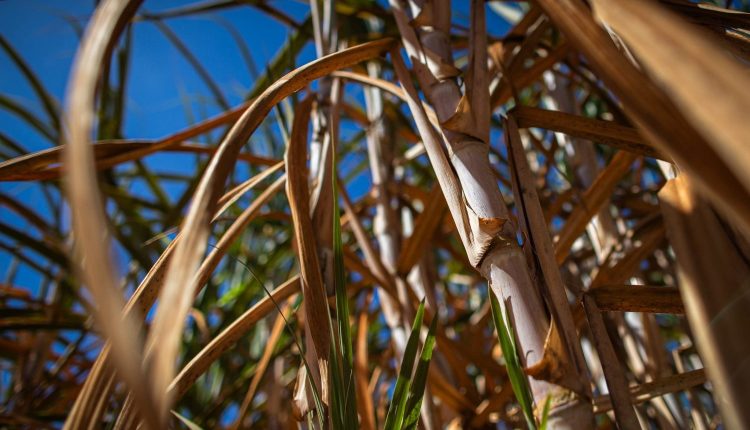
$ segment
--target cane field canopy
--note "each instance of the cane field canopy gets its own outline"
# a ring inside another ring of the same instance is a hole
[[[750,429],[750,1],[737,0],[0,0],[0,429],[491,429]]]

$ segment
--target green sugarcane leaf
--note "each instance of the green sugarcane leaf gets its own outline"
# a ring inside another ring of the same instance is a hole
[[[424,300],[422,300],[417,311],[410,335],[407,341],[406,347],[394,390],[392,400],[387,413],[384,430],[392,430],[401,429],[404,417],[412,373],[419,343],[419,332],[421,327],[424,314]]]
[[[420,413],[425,390],[429,367],[436,340],[435,334],[438,317],[435,315],[429,328],[428,332],[421,354],[411,385],[409,397],[406,406],[405,418],[402,429],[416,429],[419,421]]]
[[[513,328],[505,309],[499,302],[491,290],[488,294],[490,298],[493,318],[500,343],[501,349],[506,362],[506,367],[513,391],[522,410],[529,429],[536,430],[536,425],[533,413],[533,404],[531,392],[527,379],[519,360],[513,333]]]
[[[336,332],[334,336],[333,323],[329,315],[329,320],[331,328],[332,348],[330,361],[332,369],[331,380],[335,385],[331,391],[332,399],[332,411],[334,428],[348,429],[358,427],[353,371],[353,353],[351,335],[349,304],[346,289],[346,275],[344,266],[340,213],[338,202],[338,193],[336,176],[336,155],[334,150],[331,167],[333,203],[333,243],[334,265],[334,280],[336,304]]]
[[[540,421],[539,430],[546,430],[548,423],[548,418],[551,405],[551,402],[552,398],[549,394],[546,398],[542,412]]]
[[[190,430],[203,430],[202,427],[195,423],[189,419],[183,416],[177,412],[173,410],[170,412],[179,420]]]

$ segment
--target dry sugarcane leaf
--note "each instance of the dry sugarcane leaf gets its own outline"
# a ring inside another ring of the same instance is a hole
[[[95,142],[92,146],[97,171],[107,169],[119,164],[139,159],[155,152],[169,150],[192,152],[213,152],[213,148],[192,145],[186,142],[190,138],[194,137],[237,119],[249,105],[245,103],[233,109],[201,122],[162,139],[110,140]],[[62,173],[60,166],[62,154],[66,149],[68,145],[61,145],[17,157],[0,163],[0,181],[37,180],[47,180],[59,178]],[[243,154],[241,159],[262,164],[269,164],[261,157],[254,157]]]
[[[400,181],[402,182],[388,184],[388,189],[390,193],[396,194],[406,200],[415,201],[419,201],[424,204],[429,199],[429,192],[420,187],[411,185],[406,182]]]
[[[492,43],[489,48],[488,53],[492,60],[494,67],[491,71],[495,73],[501,73],[505,65],[509,65],[516,46],[525,42],[527,31],[540,19],[541,13],[539,8],[532,4],[528,12],[524,15],[522,19],[511,28],[501,42]],[[503,81],[498,84],[503,86]]]
[[[514,399],[514,395],[509,381],[506,381],[502,386],[499,391],[492,393],[488,398],[484,400],[475,408],[473,416],[470,421],[472,428],[480,428],[488,422],[491,414],[496,412],[505,410],[505,405]]]
[[[354,366],[356,381],[355,387],[358,391],[356,398],[358,403],[358,409],[361,420],[360,425],[363,430],[375,430],[375,411],[370,391],[368,388],[368,373],[369,375],[367,336],[368,330],[368,315],[365,308],[358,314],[357,321],[356,354],[355,355]]]
[[[319,94],[317,98],[325,104],[331,103],[331,107],[314,106],[312,113],[312,140],[310,144],[311,148],[316,150],[310,155],[311,163],[309,177],[311,188],[310,196],[311,218],[314,236],[321,268],[323,272],[323,282],[329,296],[334,294],[333,252],[333,190],[331,169],[332,161],[337,145],[337,110],[336,103],[338,91],[338,80],[334,80],[330,96],[325,94]],[[317,165],[311,165],[317,159]]]
[[[630,387],[630,391],[631,401],[635,404],[642,403],[656,397],[685,390],[689,388],[701,385],[707,381],[706,374],[704,369],[698,369],[690,371],[663,377],[656,380],[639,385]],[[605,396],[597,397],[594,402],[595,413],[600,414],[612,410],[612,405],[610,395]]]
[[[732,27],[743,28],[750,28],[750,14],[736,9],[726,9],[710,3],[695,3],[678,0],[659,0],[659,3],[673,11],[707,24],[718,26],[722,28],[728,28]]]
[[[215,148],[202,145],[190,142],[183,142],[175,146],[165,149],[164,152],[179,152],[212,155],[215,153]],[[264,157],[248,153],[240,153],[237,157],[237,161],[244,161],[254,165],[267,166],[271,166],[280,162],[280,160],[271,158]]]
[[[305,303],[305,321],[314,345],[314,351],[317,361],[317,374],[309,375],[323,391],[323,401],[327,403],[327,380],[328,358],[331,346],[327,306],[326,290],[324,285],[310,212],[310,192],[308,187],[307,162],[307,134],[313,98],[309,96],[297,107],[286,157],[286,170],[290,176],[287,182],[287,192],[294,229],[302,281],[302,290]]]
[[[569,254],[574,241],[584,232],[588,223],[608,200],[617,184],[627,172],[635,159],[635,155],[625,152],[618,152],[600,173],[589,188],[583,195],[575,208],[568,217],[558,237],[555,247],[555,254],[558,265],[563,263]]]
[[[212,221],[216,221],[217,215],[224,212],[242,196],[249,192],[251,190],[259,183],[284,166],[284,162],[280,161],[271,167],[254,176],[246,181],[238,185],[223,196],[217,201],[217,206],[219,207]]]
[[[372,122],[367,118],[367,114],[361,109],[345,101],[339,101],[339,106],[342,112],[342,114],[364,127],[372,127]],[[418,142],[418,137],[409,129],[399,127],[396,131],[400,137],[410,142]],[[365,76],[358,73],[340,71],[342,72],[335,72],[331,74],[332,76],[343,77],[343,75],[339,75],[339,73],[351,73],[352,75]],[[382,119],[379,115],[377,119]],[[399,92],[398,87],[394,86]]]
[[[412,62],[416,62],[422,56],[421,51],[421,44],[417,36],[416,30],[411,26],[407,11],[407,7],[402,0],[389,0],[390,5],[402,39],[403,47],[406,51],[408,57]],[[434,80],[434,76],[426,69],[427,75]],[[424,70],[420,71],[414,71],[417,73],[426,72]]]
[[[564,133],[570,136],[582,138],[640,155],[669,161],[670,159],[659,152],[643,139],[637,129],[621,125],[611,121],[604,121],[580,116],[558,111],[547,110],[525,106],[517,106],[507,113],[515,118],[520,128],[537,128]]]
[[[604,311],[618,311],[675,314],[684,314],[684,306],[678,289],[673,287],[659,286],[627,285],[602,285],[586,294],[592,296],[600,309]]]
[[[619,428],[630,430],[640,429],[640,425],[631,402],[627,379],[622,366],[616,354],[605,326],[601,312],[592,298],[584,295],[583,301],[593,342],[599,355],[615,413],[616,420]]]
[[[364,264],[356,253],[348,247],[344,245],[344,260],[346,269],[352,271],[359,273],[363,277],[363,281],[372,285],[387,285],[389,281],[380,278],[376,275]]]
[[[473,410],[474,406],[468,401],[464,395],[460,392],[448,381],[435,370],[429,370],[428,375],[428,379],[433,393],[447,406],[456,412],[460,413]]]
[[[487,50],[487,34],[484,1],[473,0],[471,4],[470,20],[469,51],[469,65],[466,76],[466,97],[468,98],[473,119],[475,133],[480,140],[489,144],[490,124],[489,85],[490,81],[487,68],[488,61]]]
[[[280,314],[276,316],[273,326],[268,336],[266,346],[258,363],[249,387],[237,413],[237,417],[230,429],[234,430],[238,430],[252,401],[271,360],[273,353],[287,321],[284,315],[290,310],[293,295],[286,302],[280,310]]]
[[[580,383],[587,371],[585,362],[560,272],[554,257],[554,250],[532,175],[521,143],[515,119],[511,114],[505,123],[508,157],[511,168],[513,188],[518,208],[520,224],[524,227],[544,278],[544,285],[541,291],[546,291],[553,318],[545,343],[543,360],[548,362],[548,376],[558,378],[547,380],[565,382],[565,386],[569,387],[581,395],[590,398],[590,389],[587,383]],[[569,364],[575,371],[565,369]],[[559,333],[558,326],[563,330]]]
[[[472,111],[472,107],[468,97],[464,94],[460,99],[452,115],[445,120],[440,122],[440,126],[445,129],[464,134],[482,140],[483,136],[477,122],[477,118]]]
[[[311,400],[312,396],[309,387],[312,382],[310,381],[306,366],[300,365],[297,370],[297,374],[295,378],[295,382],[292,399],[292,415],[297,422],[303,422],[310,411],[314,410],[314,405]]]
[[[725,214],[746,232],[750,232],[750,195],[740,179],[697,130],[695,125],[686,119],[672,100],[642,72],[635,67],[616,47],[606,32],[595,23],[585,3],[577,0],[537,0],[538,4],[567,39],[586,56],[592,67],[607,86],[622,102],[625,112],[655,147],[669,156],[682,168],[693,174],[697,188]]]
[[[528,31],[538,20],[541,15],[541,10],[537,5],[532,3],[529,9],[523,17],[507,34],[506,38],[511,40],[519,38],[525,37]]]
[[[411,235],[404,241],[397,261],[397,273],[402,276],[406,276],[424,253],[425,248],[436,232],[441,224],[446,207],[445,199],[439,186],[434,186],[424,204],[424,209],[414,221],[414,228]]]
[[[563,60],[569,54],[569,47],[567,43],[563,42],[557,46],[546,56],[537,60],[533,65],[528,68],[523,70],[518,76],[513,75],[507,76],[507,80],[513,85],[511,86],[504,83],[506,79],[504,79],[495,87],[490,96],[490,101],[491,109],[494,110],[508,101],[513,95],[512,87],[519,91],[537,81],[541,78],[544,72],[551,69],[557,63]]]
[[[148,428],[155,429],[166,421],[167,413],[153,403],[150,391],[152,385],[141,366],[142,349],[140,326],[133,317],[122,317],[124,302],[119,292],[109,246],[109,234],[99,190],[97,186],[95,168],[89,145],[95,114],[95,93],[101,65],[108,62],[112,48],[125,25],[134,15],[141,2],[137,0],[127,1],[108,0],[97,7],[78,52],[71,76],[66,105],[68,114],[65,118],[68,146],[64,156],[69,175],[66,189],[72,213],[73,230],[76,238],[76,249],[81,261],[85,261],[82,273],[86,284],[91,291],[97,306],[95,314],[97,321],[115,352],[112,358],[120,376],[137,396],[137,407]]]
[[[588,395],[585,390],[579,376],[575,375],[571,370],[568,364],[570,361],[568,358],[568,347],[563,343],[560,331],[558,329],[554,320],[551,320],[550,327],[547,336],[545,340],[543,358],[539,361],[524,368],[524,372],[528,375],[540,380],[550,381],[562,386],[567,387],[583,395]]]
[[[750,147],[746,144],[750,135],[746,124],[747,114],[750,110],[750,80],[747,69],[716,47],[722,44],[712,36],[683,22],[669,11],[652,2],[640,0],[624,2],[605,0],[595,0],[593,4],[596,17],[610,26],[622,37],[637,57],[640,63],[675,103],[677,107],[705,138],[742,182],[746,190],[750,190]]]
[[[750,44],[748,38],[741,33],[750,27],[750,14],[735,9],[726,9],[707,3],[695,3],[670,0],[660,0],[660,4],[674,12],[692,24],[704,27],[716,35],[723,43],[722,48],[727,50],[738,59],[746,61],[750,60]]]
[[[65,145],[61,145],[17,157],[0,163],[0,181],[34,181],[59,179],[64,173],[59,159],[65,149]],[[128,162],[159,151],[157,147],[161,141],[148,139],[135,139],[133,140],[110,140],[95,142],[92,146],[96,160],[96,170],[103,170],[120,163]],[[177,152],[201,154],[213,154],[216,149],[187,141],[177,141],[162,149],[161,152]],[[250,162],[252,164],[269,165],[276,164],[278,160],[243,153],[238,155],[238,160]]]
[[[727,427],[744,428],[750,421],[750,410],[746,407],[743,396],[750,384],[750,374],[746,371],[750,354],[749,344],[745,341],[750,323],[748,284],[750,276],[750,264],[737,245],[742,239],[729,229],[711,206],[695,192],[692,177],[681,175],[666,184],[659,193],[659,197],[670,243],[677,259],[677,274],[687,317],[694,334],[695,342],[716,395],[715,397]]]
[[[194,195],[189,211],[182,228],[186,233],[176,249],[160,298],[160,303],[169,303],[170,307],[160,307],[157,311],[149,338],[147,353],[148,366],[155,381],[154,388],[160,409],[168,410],[169,400],[165,389],[171,381],[186,313],[193,298],[193,278],[206,246],[208,235],[208,215],[212,212],[227,178],[233,167],[238,152],[273,107],[290,94],[301,89],[310,82],[337,69],[347,67],[380,54],[391,48],[394,43],[392,39],[383,39],[343,50],[312,62],[289,73],[265,90],[242,115],[229,132],[208,165]]]
[[[331,74],[334,76],[339,77],[358,82],[376,87],[388,92],[404,101],[408,101],[408,97],[404,91],[396,85],[385,80],[358,73],[346,71],[336,71]],[[439,126],[439,123],[433,109],[423,104],[424,109],[430,122],[435,126]]]
[[[55,167],[59,167],[60,160],[62,153],[68,146],[62,145],[23,155],[0,163],[0,180],[7,181],[34,180],[51,179],[52,177],[43,174],[50,169],[50,165],[55,165]],[[131,149],[134,145],[130,142],[121,142],[115,143],[102,142],[92,145],[95,159],[106,157]],[[60,170],[58,168],[55,176],[60,176]]]
[[[410,25],[415,28],[425,26],[432,25],[434,19],[433,16],[433,2],[425,2],[416,17],[410,21]]]
[[[507,73],[512,76],[516,76],[520,75],[524,68],[526,61],[532,57],[536,50],[541,40],[545,35],[550,26],[546,18],[542,18],[538,24],[534,26],[530,33],[526,35],[517,52],[505,61]]]
[[[425,69],[422,73],[425,75],[429,74],[437,81],[456,78],[462,74],[461,70],[457,68],[452,64],[445,61],[440,54],[422,45],[422,52],[430,67]],[[421,67],[416,65],[416,62],[414,67]]]
[[[488,51],[488,56],[491,61],[489,72],[494,75],[495,74],[502,73],[503,69],[504,59],[508,53],[508,47],[502,42],[499,41],[489,44]],[[501,79],[500,77],[495,79]]]
[[[259,321],[269,314],[278,311],[277,305],[301,290],[301,281],[300,276],[295,276],[272,291],[270,296],[264,297],[234,321],[220,333],[185,365],[169,386],[169,392],[177,399],[181,398],[187,389],[191,387],[197,378],[205,372],[213,362],[217,360],[226,350],[232,346]]]
[[[246,228],[248,223],[252,221],[266,202],[273,197],[285,182],[285,178],[282,176],[259,196],[253,202],[232,224],[221,238],[208,256],[203,260],[195,277],[197,281],[194,281],[196,285],[205,285],[212,273],[220,262],[232,243],[237,239]],[[124,408],[117,420],[126,426],[136,418],[132,416],[133,411],[132,408]],[[154,299],[154,293],[148,300],[152,303]],[[196,295],[200,290],[195,290]],[[162,286],[158,283],[156,287]],[[145,296],[140,296],[142,300]]]
[[[619,260],[615,263],[610,265],[605,265],[599,268],[591,282],[589,290],[593,291],[604,285],[621,284],[636,273],[641,262],[655,251],[665,240],[665,226],[660,224],[655,227],[651,228],[641,235],[636,238],[634,246]],[[578,327],[583,321],[584,316],[582,307],[577,307],[574,311],[574,319]]]
[[[111,379],[111,373],[105,363],[109,360],[111,350],[109,345],[105,345],[98,357],[84,384],[82,394],[77,397],[71,416],[74,422],[99,422],[99,418],[94,418],[93,403],[108,398],[113,384],[105,382]],[[154,264],[131,297],[125,307],[123,313],[134,317],[138,315],[146,315],[153,304],[163,285],[169,263],[176,245],[180,240],[182,234],[178,234]],[[214,269],[230,244],[235,241],[244,228],[252,219],[267,200],[274,195],[277,189],[284,183],[280,179],[277,184],[273,185],[258,197],[251,205],[227,231],[201,267],[203,284]],[[220,199],[220,209],[214,213],[212,221],[216,221],[223,211],[245,192],[250,190],[277,169],[272,167],[260,173],[228,193]]]
[[[98,164],[103,168],[108,168],[121,163],[138,159],[155,152],[172,147],[183,141],[203,134],[217,127],[236,122],[253,102],[246,102],[232,109],[200,122],[181,131],[161,139],[151,146],[119,155],[112,156]]]
[[[340,194],[342,198],[343,206],[353,233],[364,256],[367,264],[378,279],[386,280],[387,285],[379,285],[383,288],[393,297],[397,297],[395,281],[390,273],[389,273],[380,257],[376,252],[371,243],[363,226],[358,216],[354,213],[351,202],[344,186],[341,183],[338,188]]]
[[[479,402],[480,397],[470,377],[465,371],[466,367],[472,365],[470,358],[457,349],[446,350],[440,349],[444,351],[442,355],[449,366],[445,374],[453,376],[455,386],[461,390],[468,401],[472,403]],[[457,342],[453,341],[442,333],[440,342],[444,347],[455,348],[458,346]],[[472,339],[462,339],[462,341],[469,343]],[[501,369],[504,371],[504,367]]]
[[[638,237],[638,244],[621,259],[611,266],[607,266],[601,267],[592,281],[590,288],[594,289],[602,285],[623,283],[638,270],[639,265],[644,259],[653,254],[654,250],[664,242],[665,236],[665,228],[663,224],[660,224],[655,227],[648,230],[642,236]]]
[[[750,25],[749,14],[734,10],[729,10],[716,7],[708,8],[706,3],[700,4],[691,4],[687,7],[663,1],[661,3],[680,15],[692,24],[704,27],[709,31],[715,34],[715,37],[723,42],[722,47],[725,51],[737,60],[745,63],[750,60],[750,40],[747,36],[747,30]]]
[[[256,218],[259,213],[261,208],[280,190],[285,183],[287,177],[283,176],[279,178],[258,196],[253,201],[229,227],[214,246],[208,256],[202,261],[196,274],[194,283],[201,287],[207,283],[215,269],[226,254],[231,246],[241,235],[245,230],[250,222]],[[199,290],[195,290],[196,295]]]

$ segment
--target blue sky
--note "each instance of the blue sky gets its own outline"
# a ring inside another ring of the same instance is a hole
[[[134,27],[134,48],[131,63],[131,80],[128,93],[128,107],[125,134],[130,136],[155,137],[166,135],[187,123],[181,100],[181,93],[193,98],[208,94],[207,88],[181,55],[152,23],[142,22]],[[284,42],[289,33],[288,29],[260,12],[249,7],[238,7],[221,12],[192,17],[171,19],[166,21],[211,73],[231,104],[239,103],[245,90],[253,84],[232,36],[215,20],[218,16],[233,24],[250,47],[254,61],[262,67]],[[77,36],[65,16],[85,22],[91,12],[93,0],[56,1],[52,0],[0,0],[0,31],[21,53],[53,94],[62,99],[77,44]],[[27,101],[27,106],[36,108],[33,94],[18,72],[4,55],[0,59],[0,92]],[[275,6],[298,19],[304,18],[308,9],[306,5],[298,2],[286,0],[273,2]],[[173,0],[146,1],[142,10],[154,12],[180,6],[189,2]],[[0,128],[20,132],[17,120],[2,112],[0,116]],[[31,148],[38,149],[43,143],[30,136],[23,141]],[[312,52],[304,52],[303,57],[312,55]]]
[[[176,48],[152,22],[140,21],[133,26],[132,52],[127,90],[124,135],[128,138],[157,138],[166,136],[195,122],[223,111],[211,98],[209,88]],[[242,6],[190,17],[172,18],[164,21],[179,37],[208,71],[231,106],[239,105],[254,83],[236,42],[224,24],[229,23],[247,44],[254,62],[261,71],[292,33],[290,29],[255,8]],[[72,22],[84,27],[93,10],[94,0],[0,0],[0,33],[21,55],[49,91],[62,103],[69,74],[78,43],[78,38]],[[44,112],[30,85],[4,52],[0,50],[0,93],[17,101],[44,119]],[[0,109],[0,132],[12,138],[29,152],[51,147],[51,143],[22,121],[4,109]],[[0,182],[0,192],[31,207],[40,208],[46,204],[40,187],[30,182]],[[194,172],[194,158],[185,155],[157,154],[146,158],[147,166],[159,165],[159,171]],[[309,13],[308,2],[297,0],[275,0],[270,3],[300,23]],[[139,11],[153,13],[201,2],[182,0],[146,0]],[[348,189],[353,199],[368,189],[369,173],[364,171],[349,184]],[[463,26],[468,25],[468,1],[454,1],[454,21]],[[495,35],[504,33],[508,26],[495,14],[488,12],[488,30]],[[29,231],[23,220],[8,210],[0,209],[0,221]],[[17,280],[25,287],[34,289],[38,279],[30,269],[23,269]],[[299,65],[313,60],[316,53],[309,43],[296,60]],[[0,273],[4,273],[9,265],[10,255],[0,249]],[[358,130],[345,121],[342,125],[342,139],[346,138]],[[347,91],[347,97],[361,97],[360,90]],[[180,192],[167,183],[166,188],[171,196]],[[345,169],[351,160],[343,159],[340,168]],[[136,183],[128,192],[138,193]],[[41,211],[48,219],[52,214]]]
[[[199,120],[224,110],[210,99],[208,87],[176,48],[152,22],[141,22],[133,27],[133,46],[127,91],[124,134],[128,138],[156,138],[166,136]],[[245,94],[254,84],[236,43],[223,24],[230,23],[248,44],[254,61],[262,71],[267,62],[291,34],[289,29],[256,9],[244,6],[192,17],[171,19],[164,21],[182,40],[210,73],[231,107],[241,103]],[[85,25],[93,9],[93,0],[5,0],[0,2],[0,33],[21,55],[52,95],[62,102],[79,38],[70,20]],[[44,112],[30,85],[4,52],[0,52],[0,93],[20,102],[23,106],[44,118]],[[14,115],[0,108],[0,130],[30,152],[50,147],[51,143]],[[40,188],[29,182],[0,183],[1,192],[33,208],[45,204]],[[148,164],[159,164],[160,170],[193,171],[180,156],[156,155],[148,158]],[[295,19],[302,20],[310,10],[306,4],[291,0],[274,1],[274,5]],[[191,3],[177,0],[145,1],[141,11],[158,12]],[[0,220],[23,229],[24,223],[10,211],[1,209]],[[33,289],[37,279],[32,272],[24,269],[16,280]],[[314,50],[309,46],[298,56],[298,61],[305,62],[314,58]],[[11,256],[0,251],[0,273],[5,273]]]

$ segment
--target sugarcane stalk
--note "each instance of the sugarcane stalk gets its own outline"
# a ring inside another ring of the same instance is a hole
[[[471,264],[487,279],[494,294],[507,305],[516,331],[522,363],[526,368],[542,361],[545,341],[549,327],[549,318],[538,291],[531,279],[525,257],[516,239],[516,233],[489,164],[489,94],[488,90],[484,2],[472,1],[469,67],[466,77],[466,93],[462,95],[456,79],[461,72],[454,67],[448,35],[450,28],[450,5],[448,1],[427,2],[423,4],[410,3],[414,19],[409,22],[404,5],[398,0],[391,0],[398,27],[418,80],[440,121],[442,136],[438,136],[425,120],[417,122],[430,158]],[[553,397],[550,423],[555,428],[589,428],[594,425],[591,404],[568,388],[531,378],[530,385],[536,401],[540,406],[549,395]],[[425,115],[421,104],[416,102],[415,91],[398,55],[392,52],[397,73],[404,89],[414,97],[409,104],[415,117]]]

